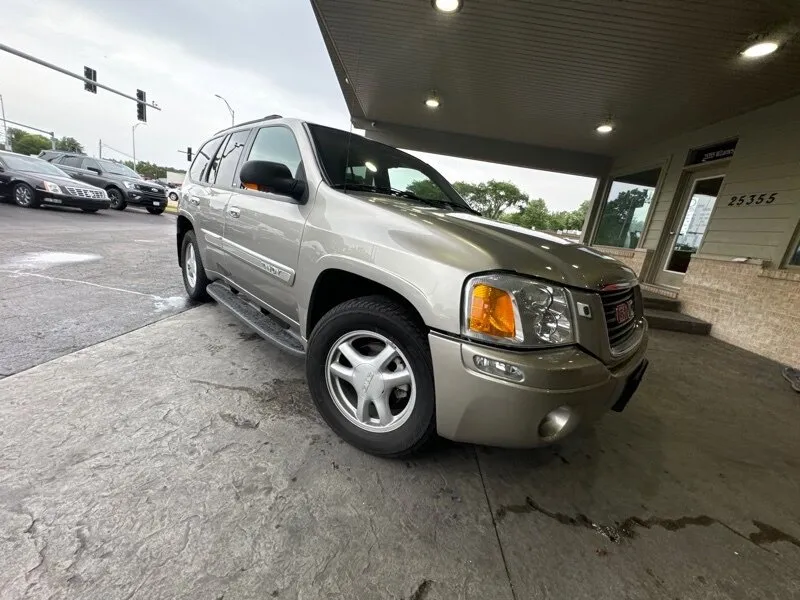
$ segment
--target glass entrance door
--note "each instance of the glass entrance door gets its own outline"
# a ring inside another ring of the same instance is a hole
[[[722,184],[724,176],[703,177],[697,174],[690,182],[688,195],[684,198],[682,211],[678,213],[672,228],[669,232],[669,245],[667,249],[665,262],[657,283],[674,287],[679,287],[693,255],[697,253],[704,239],[709,220],[714,208],[716,200]]]

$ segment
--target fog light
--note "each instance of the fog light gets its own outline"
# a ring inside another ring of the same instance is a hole
[[[572,419],[572,413],[568,406],[562,406],[548,413],[540,423],[538,429],[539,436],[544,439],[553,439],[560,436],[561,433],[566,433],[565,429]]]
[[[473,361],[477,369],[482,372],[494,376],[516,382],[522,382],[524,379],[524,375],[520,369],[514,365],[479,355],[474,355]]]

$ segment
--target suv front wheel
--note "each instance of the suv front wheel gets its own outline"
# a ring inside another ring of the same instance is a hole
[[[306,364],[307,379],[313,400],[323,418],[338,435],[355,447],[378,456],[397,457],[413,453],[424,445],[435,433],[435,402],[433,374],[426,332],[401,305],[383,296],[370,296],[347,301],[328,312],[315,327],[309,340]]]
[[[109,198],[110,202],[110,208],[116,210],[121,211],[126,209],[127,204],[122,193],[119,189],[111,187],[107,189],[107,194]]]

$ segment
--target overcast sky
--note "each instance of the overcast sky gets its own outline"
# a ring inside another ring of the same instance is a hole
[[[302,118],[348,130],[348,113],[308,0],[228,0],[219,3],[194,0],[3,0],[3,43],[77,73],[87,64],[97,71],[98,81],[134,95],[137,87],[164,109],[160,113],[148,108],[148,124],[136,128],[137,159],[185,168],[187,162],[177,150],[195,146],[212,133],[230,125],[230,117],[223,103],[214,94],[224,95],[235,110],[237,123],[274,113]],[[0,51],[0,89],[8,119],[77,138],[90,154],[96,155],[99,139],[112,148],[131,154],[131,127],[136,121],[136,104],[100,89],[97,96],[84,91],[82,82]],[[595,179],[564,175],[456,158],[416,153],[452,180],[480,181],[492,178],[514,182],[533,197],[543,197],[552,210],[570,210],[591,196]],[[104,156],[125,158],[107,148]]]

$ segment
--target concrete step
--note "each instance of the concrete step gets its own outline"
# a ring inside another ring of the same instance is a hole
[[[652,309],[664,311],[680,312],[681,306],[680,300],[668,297],[644,290],[642,291],[643,303],[645,309]]]
[[[654,329],[667,330],[699,335],[709,335],[712,325],[702,320],[681,313],[668,310],[651,309],[645,308],[644,313],[650,327]]]
[[[242,295],[234,293],[230,288],[218,280],[208,285],[207,290],[208,294],[220,304],[224,306],[261,337],[293,355],[301,357],[305,356],[305,349],[302,342],[290,333],[280,321],[268,314],[263,313],[260,309],[245,300]]]

